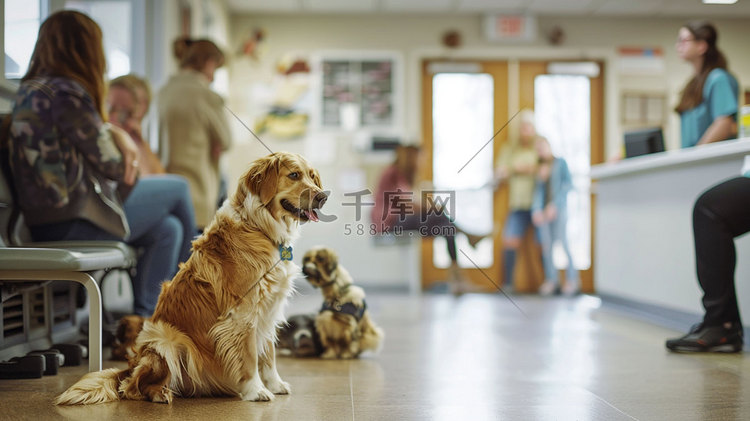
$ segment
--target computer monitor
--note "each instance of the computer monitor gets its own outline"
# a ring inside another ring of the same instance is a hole
[[[662,130],[661,128],[651,128],[641,130],[629,132],[625,134],[625,156],[628,158],[665,151]]]

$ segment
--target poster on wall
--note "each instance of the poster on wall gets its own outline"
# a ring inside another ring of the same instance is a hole
[[[307,58],[288,55],[278,61],[272,87],[270,109],[255,121],[255,132],[259,134],[266,132],[277,139],[292,139],[304,136],[307,132],[309,108],[310,86],[310,69]]]
[[[392,59],[335,60],[324,60],[322,62],[322,90],[321,123],[322,127],[353,129],[359,127],[379,127],[390,126],[394,124],[394,64]]]

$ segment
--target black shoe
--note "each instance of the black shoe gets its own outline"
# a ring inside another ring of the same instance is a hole
[[[728,329],[723,326],[705,326],[701,323],[694,325],[688,334],[680,338],[667,340],[666,347],[672,351],[685,352],[723,352],[730,353],[742,351],[743,345],[743,328],[741,324],[734,321]]]
[[[0,379],[22,379],[41,378],[45,370],[45,357],[42,355],[29,355],[22,357],[15,357],[6,362],[0,362]]]

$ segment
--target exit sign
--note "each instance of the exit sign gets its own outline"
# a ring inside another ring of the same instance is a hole
[[[530,42],[536,40],[537,29],[536,20],[533,16],[521,14],[497,14],[484,16],[484,31],[488,40],[495,41],[526,42]]]

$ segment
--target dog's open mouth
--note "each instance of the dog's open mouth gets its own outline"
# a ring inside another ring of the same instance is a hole
[[[315,209],[301,209],[296,207],[289,201],[285,199],[281,199],[281,206],[286,210],[297,217],[299,219],[303,221],[309,220],[315,222],[319,221],[319,219]]]

